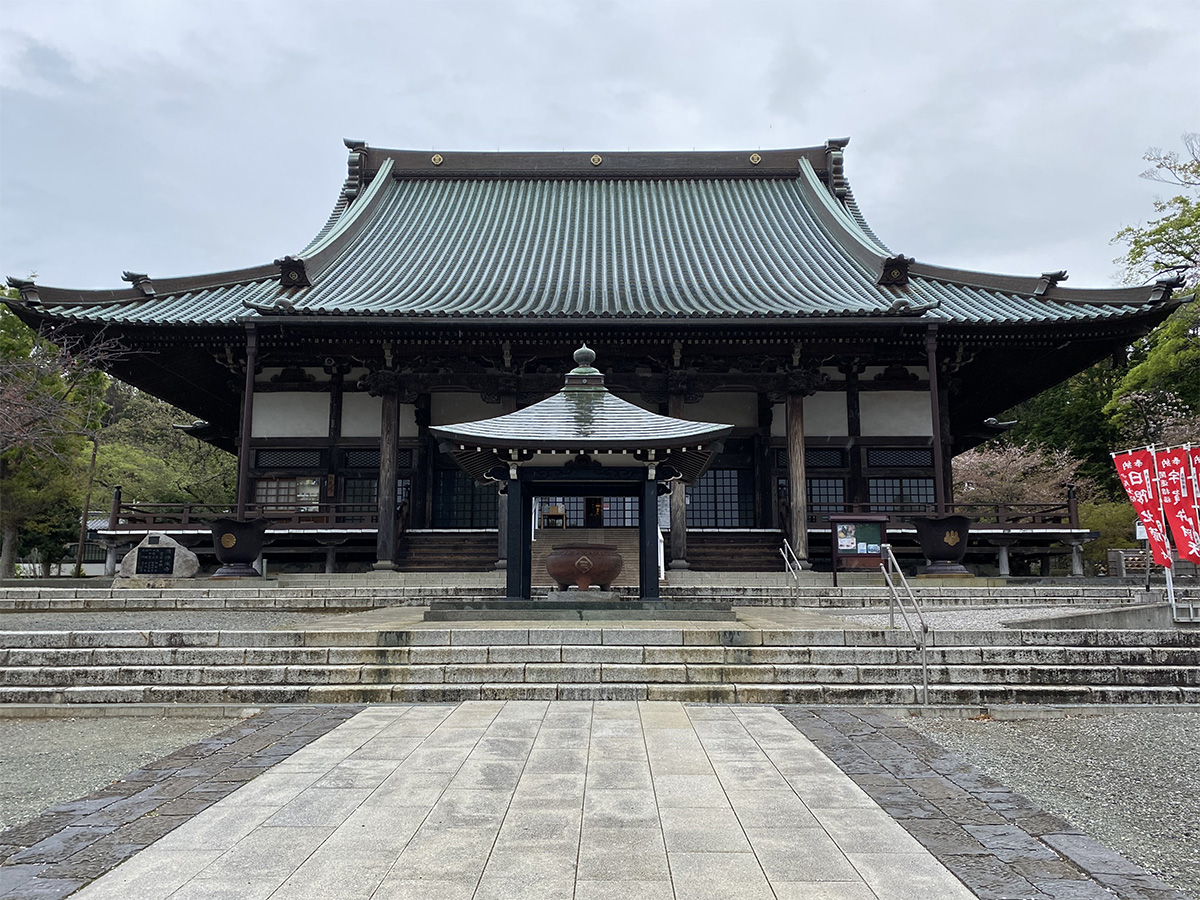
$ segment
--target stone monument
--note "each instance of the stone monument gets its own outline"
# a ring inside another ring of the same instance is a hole
[[[117,577],[112,586],[120,588],[155,587],[169,586],[178,580],[194,578],[199,570],[199,563],[197,555],[166,534],[149,534],[122,559]]]

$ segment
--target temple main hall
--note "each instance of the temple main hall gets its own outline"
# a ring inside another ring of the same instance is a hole
[[[437,432],[529,408],[559,392],[577,347],[592,347],[608,392],[652,414],[728,427],[703,470],[659,484],[655,511],[667,568],[771,570],[781,568],[780,546],[820,568],[831,561],[831,515],[882,514],[899,553],[916,553],[908,519],[959,510],[975,519],[969,562],[1005,574],[1011,555],[1067,552],[1087,539],[1070,500],[1040,509],[967,508],[953,497],[951,457],[999,433],[1004,411],[1145,335],[1180,303],[1169,280],[1135,288],[1069,288],[1065,271],[1018,276],[957,269],[908,257],[902,235],[877,236],[861,214],[846,173],[847,139],[809,147],[761,151],[528,153],[389,150],[347,140],[348,166],[330,217],[306,247],[251,268],[181,277],[125,271],[123,288],[83,291],[9,278],[20,298],[4,301],[28,325],[86,337],[104,333],[130,349],[111,374],[186,411],[195,437],[239,454],[237,509],[156,507],[136,497],[115,497],[104,541],[128,547],[150,531],[171,533],[204,549],[206,520],[221,511],[271,518],[268,552],[276,566],[296,570],[481,569],[505,566],[504,499],[497,482],[462,468]],[[646,495],[538,497],[532,533],[637,531]]]

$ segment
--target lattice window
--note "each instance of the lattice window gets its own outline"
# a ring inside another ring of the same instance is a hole
[[[320,480],[316,478],[282,478],[280,479],[256,479],[254,489],[254,502],[265,510],[291,511],[315,511],[319,509],[320,497]]]
[[[413,464],[413,451],[410,449],[402,449],[397,451],[397,462],[398,468],[403,469],[412,468]]]
[[[869,467],[878,468],[926,468],[933,465],[933,454],[930,448],[882,448],[880,449],[869,449],[867,453],[867,463]]]
[[[836,448],[811,448],[806,450],[806,467],[810,469],[831,468],[845,468],[847,464],[846,452],[842,449]]]
[[[818,478],[808,478],[806,481],[807,499],[809,514],[827,515],[843,512],[845,504],[845,483],[843,479]]]
[[[374,509],[377,503],[378,483],[377,479],[371,478],[347,478],[344,483],[343,496],[344,502],[348,504],[364,504],[366,509]]]
[[[603,499],[603,527],[638,527],[639,497],[608,497]]]
[[[872,478],[868,480],[869,500],[874,511],[904,511],[919,512],[915,505],[927,505],[935,502],[934,482],[933,478]]]
[[[352,469],[378,469],[380,464],[380,451],[376,449],[349,449],[344,452],[343,463],[345,468]]]
[[[738,469],[721,469],[708,471],[693,485],[687,488],[688,503],[687,521],[688,527],[753,527],[754,503],[752,470]]]
[[[844,468],[848,466],[846,451],[839,448],[808,448],[805,453],[805,463],[807,468]],[[788,455],[786,450],[775,449],[775,467],[784,469],[788,468]]]
[[[542,511],[553,506],[562,507],[565,518],[565,527],[584,527],[585,497],[538,497],[538,503]]]
[[[496,488],[494,484],[479,485],[463,471],[442,469],[436,472],[433,517],[433,528],[496,528],[498,506]]]
[[[321,468],[323,464],[323,454],[321,450],[313,449],[261,449],[256,452],[256,467],[267,469],[304,469]]]
[[[290,478],[288,479],[257,479],[255,483],[255,503],[262,506],[283,506],[295,504],[297,494],[297,479]]]

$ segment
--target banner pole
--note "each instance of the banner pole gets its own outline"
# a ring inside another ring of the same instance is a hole
[[[1153,469],[1155,495],[1158,502],[1160,517],[1164,527],[1164,541],[1168,558],[1172,563],[1175,556],[1170,530],[1162,500],[1162,486],[1159,480],[1156,445],[1151,444],[1148,448]],[[1166,583],[1168,601],[1173,623],[1176,619],[1176,608],[1172,572],[1173,566],[1165,566],[1164,571]]]
[[[1196,516],[1196,522],[1200,525],[1200,496],[1197,495],[1200,490],[1200,472],[1198,474],[1194,465],[1191,451],[1193,446],[1189,442],[1183,445],[1188,476],[1191,483],[1193,504]]]

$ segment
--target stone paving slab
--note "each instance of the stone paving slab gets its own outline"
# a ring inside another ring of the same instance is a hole
[[[103,791],[58,807],[0,837],[0,898],[273,898],[576,898],[804,898],[808,900],[980,899],[1002,900],[1182,900],[1186,897],[919,735],[886,711],[783,708],[789,722],[769,708],[689,706],[665,702],[555,702],[275,709],[145,767]]]
[[[515,898],[672,898],[676,900],[775,900],[782,897],[967,900],[975,895],[778,713],[770,708],[688,706],[671,702],[474,701],[458,704],[368,707],[78,892],[80,900],[140,898],[377,898],[508,900]]]
[[[919,841],[982,900],[1140,900],[1190,900],[1187,894],[1172,887],[990,777],[962,759],[905,726],[902,719],[889,711],[784,707],[781,712],[899,828]],[[855,828],[852,819],[832,823],[815,811],[827,829]]]
[[[0,898],[62,898],[163,838],[288,757],[301,747],[339,726],[362,707],[281,707],[261,713],[211,737],[164,757],[85,797],[52,807],[28,822],[0,832]],[[154,864],[171,871],[189,866],[170,854]],[[210,863],[218,854],[208,854]]]

